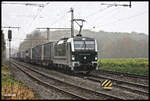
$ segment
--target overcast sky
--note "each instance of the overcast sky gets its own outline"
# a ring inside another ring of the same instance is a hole
[[[21,27],[18,32],[18,29],[13,29],[13,35],[12,46],[17,48],[18,47],[20,42],[25,38],[26,34],[28,34],[38,27],[70,27],[71,13],[69,12],[71,7],[74,9],[74,18],[78,18],[86,20],[84,24],[83,29],[89,29],[95,31],[104,30],[102,31],[115,32],[129,32],[129,33],[134,31],[140,33],[144,33],[148,35],[149,35],[148,30],[149,23],[148,15],[149,17],[148,10],[148,2],[134,2],[136,1],[131,2],[132,4],[132,8],[120,6],[114,7],[116,6],[109,7],[106,5],[101,5],[101,3],[112,4],[116,3],[119,4],[129,4],[129,2],[102,2],[98,1],[96,2],[2,2],[2,26],[17,26]],[[44,4],[49,3],[49,4],[42,8],[42,7],[17,4],[5,4],[8,3],[29,3]],[[9,29],[3,29],[5,34],[5,38],[7,39],[7,30]],[[77,25],[75,25],[75,29],[79,29]]]

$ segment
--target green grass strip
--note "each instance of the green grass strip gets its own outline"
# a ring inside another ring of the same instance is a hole
[[[144,58],[125,58],[123,59],[99,59],[98,63],[99,67],[99,69],[101,69],[113,71],[122,72],[134,74],[141,75],[148,75],[149,71],[149,64],[148,59]]]

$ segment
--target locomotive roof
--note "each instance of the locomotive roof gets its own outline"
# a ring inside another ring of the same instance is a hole
[[[74,40],[83,40],[94,41],[95,39],[94,38],[84,37],[83,37],[76,36],[72,38],[68,38],[67,42],[70,42]]]
[[[94,40],[94,38],[86,37],[79,36],[75,36],[72,38],[62,38],[56,42],[64,40],[65,41],[72,39],[75,40],[84,40],[82,39],[89,40]]]

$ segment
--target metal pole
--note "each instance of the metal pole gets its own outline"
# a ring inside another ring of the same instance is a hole
[[[49,28],[47,28],[47,39],[49,42]]]
[[[71,9],[71,37],[74,37],[74,24],[73,20],[74,18],[74,13],[73,15],[74,12],[72,8]]]
[[[32,40],[33,40],[30,35],[31,41],[31,49],[33,47],[32,42],[33,44]]]
[[[11,60],[11,42],[12,34],[10,34],[10,37],[8,34],[9,44],[9,68],[11,66],[11,62],[10,64]],[[7,29],[14,28],[18,28],[18,31],[20,27],[16,27],[8,26],[10,27],[4,26],[1,28],[9,28]]]
[[[9,68],[11,65],[11,41],[9,41]]]
[[[45,27],[43,28],[35,28],[38,29],[47,29],[47,39],[49,42],[50,37],[49,39],[50,33],[50,29],[72,29],[70,28],[56,28],[46,27],[48,28]]]
[[[131,9],[131,0],[129,6]]]

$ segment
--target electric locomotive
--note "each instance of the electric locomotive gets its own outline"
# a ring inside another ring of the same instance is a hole
[[[78,36],[74,36],[76,37],[69,38],[65,38],[61,39],[56,43],[54,45],[54,54],[53,63],[59,67],[65,68],[75,72],[89,72],[93,70],[98,69],[97,64],[98,55],[97,48],[97,41],[93,38]]]

